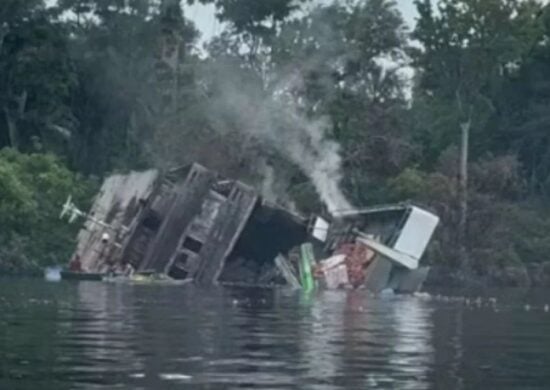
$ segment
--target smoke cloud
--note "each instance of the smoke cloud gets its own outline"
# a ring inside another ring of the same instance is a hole
[[[289,92],[300,80],[295,77],[289,77],[267,92],[256,83],[251,83],[241,77],[236,73],[230,72],[228,66],[216,69],[217,74],[215,86],[208,105],[210,127],[224,134],[231,130],[252,138],[266,149],[273,149],[298,167],[311,180],[320,198],[327,207],[328,211],[333,214],[340,210],[349,210],[353,208],[341,190],[340,183],[342,179],[340,149],[339,144],[325,137],[329,122],[322,118],[312,119],[308,118],[299,110],[298,103]],[[208,77],[213,77],[211,71]],[[270,176],[269,181],[274,181]]]

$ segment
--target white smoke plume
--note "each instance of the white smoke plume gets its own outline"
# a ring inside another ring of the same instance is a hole
[[[266,93],[236,77],[225,69],[218,76],[217,84],[209,102],[209,118],[211,127],[220,132],[238,131],[262,144],[267,149],[272,148],[298,167],[311,180],[320,198],[327,207],[328,211],[333,214],[340,210],[349,210],[353,208],[340,189],[340,183],[342,179],[340,149],[339,144],[326,138],[325,134],[328,127],[327,121],[321,118],[311,120],[301,113],[295,100],[286,92],[293,87],[296,79],[288,78],[269,93]]]
[[[275,204],[277,203],[282,204],[290,211],[298,215],[299,211],[297,205],[291,198],[286,190],[288,183],[277,176],[279,176],[272,165],[267,164],[267,162],[261,159],[258,163],[257,170],[262,179],[260,191],[264,199]]]

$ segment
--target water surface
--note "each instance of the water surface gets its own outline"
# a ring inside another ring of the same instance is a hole
[[[323,292],[311,295],[279,290],[203,289],[192,286],[155,286],[112,284],[93,282],[69,283],[50,283],[33,280],[0,280],[0,389],[206,389],[550,389],[550,315],[544,308],[545,292],[535,299],[511,293],[505,294],[495,302],[465,303],[425,296],[404,297],[392,296],[372,297],[361,291]]]

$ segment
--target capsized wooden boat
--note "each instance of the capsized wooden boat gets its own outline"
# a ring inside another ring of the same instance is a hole
[[[88,275],[66,273],[64,279],[85,280],[104,280],[137,283],[173,283],[172,279],[186,283],[191,280],[199,284],[287,284],[310,291],[318,287],[334,288],[349,285],[355,288],[365,288],[376,294],[388,288],[401,293],[417,292],[429,271],[419,263],[440,219],[435,214],[409,203],[377,206],[364,209],[342,210],[331,216],[301,216],[264,200],[255,189],[237,180],[228,179],[196,163],[164,172],[154,170],[113,175],[106,179],[89,213],[78,210],[69,197],[59,217],[69,216],[70,221],[83,216],[85,223],[79,234],[77,247],[72,258]],[[165,276],[168,280],[156,280],[142,275],[148,271]],[[132,277],[110,274],[129,268],[138,276]],[[340,256],[336,262],[333,256]]]
[[[78,272],[66,270],[62,270],[60,273],[62,280],[66,280],[87,281],[102,281],[106,274],[100,273]]]

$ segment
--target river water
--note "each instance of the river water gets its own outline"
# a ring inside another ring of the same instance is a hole
[[[208,290],[192,286],[154,286],[79,282],[50,283],[33,280],[0,280],[0,389],[194,389],[550,389],[550,313],[545,311],[544,300],[550,293],[541,293],[537,299],[515,293],[500,294],[497,301],[461,302],[426,295],[403,297],[388,295],[373,297],[362,291],[322,292],[310,295],[282,290],[217,288]]]

